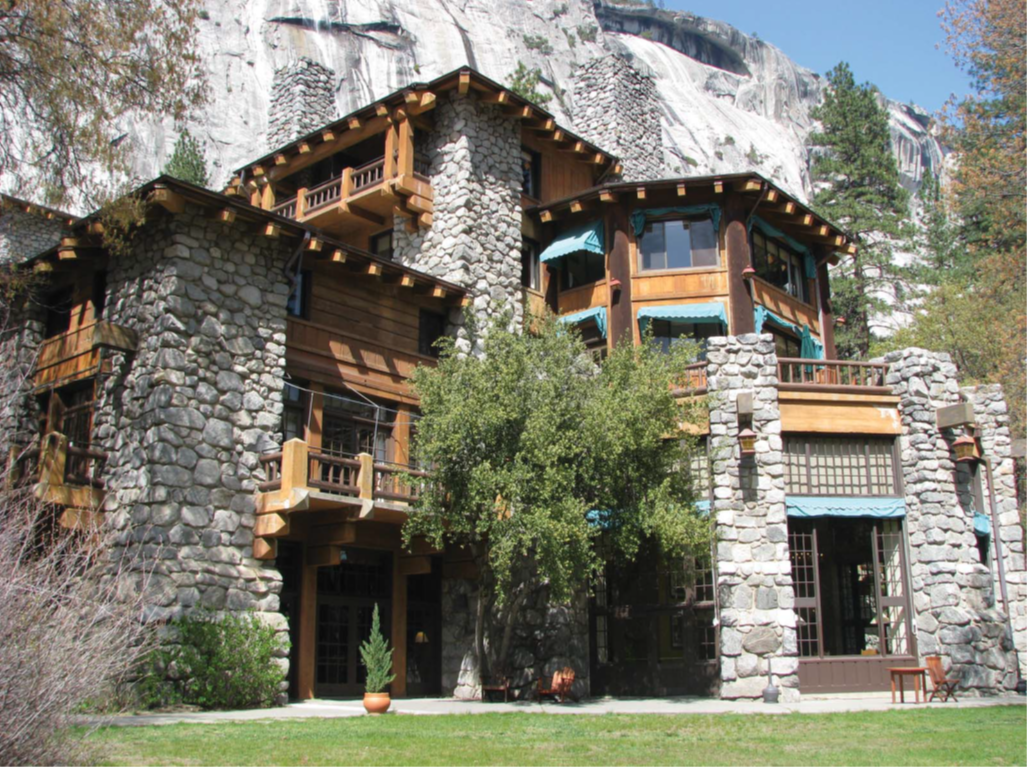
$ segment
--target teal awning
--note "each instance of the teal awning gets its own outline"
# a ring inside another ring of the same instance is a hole
[[[765,235],[782,240],[791,249],[804,257],[804,271],[807,279],[816,279],[816,265],[815,260],[808,248],[764,220],[754,214],[749,220],[748,227],[750,234],[754,226],[762,231]]]
[[[724,304],[720,302],[685,304],[658,306],[649,306],[639,309],[637,314],[640,331],[644,333],[649,322],[654,319],[696,323],[719,323],[726,328],[728,323]]]
[[[786,501],[787,516],[794,518],[834,517],[849,518],[860,517],[883,518],[904,518],[906,513],[904,498],[890,497],[845,497],[823,496],[787,496]]]
[[[594,320],[602,337],[607,338],[607,315],[605,307],[597,307],[572,314],[559,317],[560,322],[570,325],[576,325],[590,320]]]
[[[603,228],[603,221],[600,220],[566,230],[556,237],[542,253],[539,260],[544,263],[554,261],[564,256],[578,252],[588,252],[601,255],[605,255]]]
[[[800,356],[804,359],[824,359],[823,344],[813,336],[808,325],[799,326],[781,318],[762,305],[757,305],[754,312],[754,322],[756,334],[760,334],[765,323],[770,322],[796,334],[800,340]]]
[[[721,212],[719,205],[713,204],[698,205],[641,210],[637,210],[631,214],[630,218],[634,233],[637,238],[643,233],[648,220],[667,215],[677,214],[684,216],[696,216],[705,215],[711,217],[715,233],[719,231],[719,225]]]
[[[979,513],[975,513],[973,519],[973,525],[975,534],[981,537],[989,536],[991,533],[991,521],[987,515]]]
[[[709,516],[711,509],[711,501],[707,500],[702,500],[700,501],[696,501],[694,505],[698,513],[702,516]]]

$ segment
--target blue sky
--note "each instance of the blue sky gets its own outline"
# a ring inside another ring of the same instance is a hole
[[[796,62],[823,75],[841,60],[849,62],[857,82],[871,81],[891,98],[900,101],[913,101],[932,112],[939,110],[951,93],[963,95],[969,92],[969,80],[954,65],[943,47],[944,38],[937,15],[945,0],[818,0],[665,0],[667,10],[683,10],[726,22],[748,34],[755,32],[764,40],[777,46]]]

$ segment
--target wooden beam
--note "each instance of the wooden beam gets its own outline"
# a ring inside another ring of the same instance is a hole
[[[525,125],[526,128],[533,131],[544,132],[552,132],[555,128],[555,120],[547,118]]]
[[[253,530],[254,535],[260,537],[268,537],[283,536],[289,534],[290,530],[290,523],[289,516],[285,514],[273,513],[268,514],[257,514]]]
[[[236,219],[236,212],[234,208],[227,207],[220,210],[213,216],[213,220],[223,223],[233,223]]]
[[[611,191],[601,191],[599,197],[600,201],[603,203],[616,203],[618,199],[617,194]]]
[[[616,163],[611,170],[614,175],[621,175],[623,172],[623,165],[620,163]]]
[[[543,140],[557,142],[561,142],[565,140],[565,135],[563,131],[557,128],[550,136],[539,137]]]
[[[586,208],[586,204],[579,200],[575,200],[570,205],[570,209],[571,213],[580,213]]]
[[[272,238],[277,238],[281,232],[281,226],[275,223],[265,223],[260,229],[260,233],[264,236]]]
[[[312,151],[309,145],[306,141],[300,141],[297,146],[297,150],[299,154],[308,154]]]
[[[714,193],[719,194],[723,193],[723,182],[718,180],[714,182]]]
[[[636,198],[640,200],[646,200],[646,191],[645,187],[637,187],[636,190]]]
[[[553,212],[550,210],[544,210],[540,212],[540,218],[542,222],[547,223],[551,222],[553,219]]]
[[[419,214],[416,220],[418,225],[425,228],[431,228],[433,221],[433,214],[429,212],[425,212],[420,214]]]
[[[413,276],[404,273],[401,277],[399,283],[402,287],[407,288],[413,288],[415,284],[415,280]]]
[[[385,219],[381,216],[358,205],[351,203],[340,203],[339,206],[341,210],[380,226],[384,225]]]
[[[440,286],[434,286],[431,293],[432,297],[437,299],[441,299],[445,298],[446,294],[446,290]]]
[[[816,230],[817,234],[822,237],[828,237],[830,233],[830,227],[826,225],[822,224]]]
[[[350,130],[360,130],[362,123],[358,117],[352,116],[347,119],[347,124]]]
[[[347,255],[344,250],[339,249],[335,249],[331,255],[331,261],[334,263],[345,263],[347,259]]]
[[[465,71],[459,74],[458,89],[459,94],[466,95],[469,91],[471,81],[471,77],[470,73]]]
[[[408,113],[412,116],[417,116],[422,114],[435,108],[436,104],[436,95],[430,91],[423,91],[416,93],[417,99],[413,104],[408,103]]]
[[[502,90],[497,93],[493,93],[484,95],[480,98],[481,103],[495,105],[503,105],[509,103],[511,95],[507,90]]]
[[[387,117],[389,113],[389,109],[386,105],[381,103],[376,103],[374,109],[377,117]]]
[[[178,194],[166,188],[156,188],[151,193],[149,197],[149,201],[157,204],[169,211],[173,213],[182,213],[185,208],[185,200]]]
[[[734,186],[736,191],[741,192],[759,192],[762,188],[762,184],[760,181],[753,179],[741,179],[736,181]]]
[[[306,250],[312,252],[318,252],[322,249],[324,242],[316,237],[312,237],[307,243]]]
[[[69,260],[74,260],[78,258],[78,254],[74,248],[62,246],[58,250],[58,260],[62,261]]]
[[[765,200],[769,203],[775,203],[779,198],[779,194],[776,190],[771,188],[766,192]]]
[[[812,226],[814,222],[814,216],[809,213],[803,215],[800,219],[800,223],[804,226]]]
[[[254,559],[263,561],[272,560],[277,557],[277,539],[271,538],[255,537],[252,545]]]
[[[337,545],[326,545],[322,546],[314,546],[307,549],[307,564],[312,567],[331,566],[337,565],[341,560],[341,548]]]
[[[330,142],[334,141],[336,137],[334,132],[330,129],[326,128],[321,131],[321,137],[323,142]]]
[[[274,157],[274,162],[276,166],[284,165],[288,163],[288,159],[285,155],[281,153],[277,153]]]
[[[98,236],[103,235],[104,231],[104,227],[101,221],[90,221],[87,225],[86,230],[88,234]]]
[[[534,109],[529,105],[521,107],[509,107],[503,111],[510,116],[519,119],[532,119],[534,115]]]
[[[260,177],[264,177],[266,174],[264,167],[260,165],[256,165],[252,167],[252,172],[255,178],[258,178],[258,183]]]
[[[400,574],[405,576],[429,574],[431,571],[431,559],[427,556],[399,556],[399,570]]]
[[[364,268],[364,273],[370,276],[376,277],[380,277],[383,271],[383,267],[381,264],[374,261],[369,261]]]

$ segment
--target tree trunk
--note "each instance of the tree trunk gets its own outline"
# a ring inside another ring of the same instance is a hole
[[[476,609],[474,643],[476,660],[480,683],[491,675],[484,643],[485,639],[485,621],[489,599],[489,594],[491,590],[487,558],[482,544],[474,544],[471,548],[479,574],[478,589],[478,597]]]
[[[519,591],[512,599],[506,611],[504,631],[496,661],[496,667],[500,673],[506,675],[509,669],[507,661],[513,629],[522,606],[530,590],[530,583],[525,582]]]

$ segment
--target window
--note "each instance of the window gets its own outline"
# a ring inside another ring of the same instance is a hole
[[[589,284],[605,279],[606,275],[605,268],[605,256],[587,252],[580,252],[568,255],[561,259],[561,289],[565,290]]]
[[[283,408],[282,422],[283,442],[292,439],[306,440],[305,431],[307,402],[304,391],[296,385],[286,383],[283,392]]]
[[[521,250],[521,283],[523,287],[537,291],[541,290],[540,248],[537,242],[528,238],[524,238]]]
[[[752,230],[752,262],[758,277],[804,302],[809,302],[808,282],[805,276],[803,258],[776,241],[766,237],[760,232]]]
[[[92,298],[94,315],[94,319],[98,320],[103,318],[106,304],[107,282],[107,276],[105,271],[96,271],[93,277],[93,291]]]
[[[704,501],[710,498],[712,487],[712,475],[710,469],[710,458],[708,451],[706,437],[700,437],[689,455],[689,463],[687,469],[688,475],[692,480],[692,484],[697,500]]]
[[[641,236],[639,244],[640,262],[639,268],[643,271],[673,269],[682,269],[719,266],[719,257],[716,233],[711,219],[654,221],[649,222]]]
[[[370,244],[370,249],[373,254],[381,258],[389,260],[393,260],[393,230],[387,230],[371,237]]]
[[[653,331],[653,340],[665,353],[669,351],[672,345],[682,342],[681,336],[699,341],[700,350],[699,359],[705,359],[705,339],[724,334],[720,324],[716,322],[708,323],[693,323],[665,320],[653,320],[651,324]]]
[[[776,354],[778,358],[801,358],[801,344],[799,339],[794,335],[773,327],[765,323],[763,331],[771,333],[774,337]]]
[[[595,321],[590,320],[586,322],[578,324],[577,327],[588,350],[597,363],[606,358],[608,351],[608,345],[606,337],[601,333]]]
[[[894,465],[893,440],[886,438],[838,438],[786,436],[784,442],[787,493],[795,494],[858,496],[885,496],[897,494]]]
[[[434,343],[445,334],[446,317],[442,314],[422,309],[419,315],[419,334],[418,343],[420,355],[435,357],[439,357],[439,350]]]
[[[521,153],[522,167],[522,190],[524,195],[537,199],[541,199],[541,156],[538,152],[522,147]]]
[[[45,330],[47,339],[70,330],[73,301],[73,292],[71,287],[51,292],[44,300],[44,304],[46,311]]]
[[[286,308],[289,316],[305,319],[309,319],[309,310],[311,283],[311,272],[308,270],[302,270],[297,276],[294,286],[293,291],[289,297]]]

